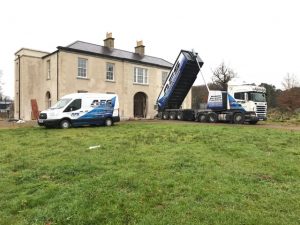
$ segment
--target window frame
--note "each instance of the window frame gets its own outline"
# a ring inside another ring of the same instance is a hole
[[[51,78],[51,63],[50,59],[46,61],[47,65],[47,80],[50,80]]]
[[[87,70],[88,64],[88,59],[84,58],[78,57],[77,64],[77,78],[83,79],[87,79],[88,78],[87,73],[88,75],[88,68]],[[81,62],[85,62],[85,67],[80,64],[80,60]],[[82,71],[85,76],[80,75],[80,74]]]
[[[107,62],[106,65],[106,81],[115,81],[115,64],[113,63]],[[111,67],[112,69],[112,71],[109,71],[109,66],[113,66]],[[110,75],[112,78],[111,80],[109,77]],[[109,74],[110,73],[112,74]]]
[[[148,69],[143,67],[136,67],[138,66],[134,67],[134,77],[133,82],[134,84],[147,85],[149,84],[149,82]],[[139,72],[143,71],[141,75]],[[141,81],[143,82],[138,82]]]

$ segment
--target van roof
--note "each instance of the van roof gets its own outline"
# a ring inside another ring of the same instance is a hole
[[[66,95],[61,98],[81,98],[85,97],[90,98],[96,97],[94,98],[109,97],[114,97],[118,95],[114,94],[100,93],[99,93],[73,93]]]

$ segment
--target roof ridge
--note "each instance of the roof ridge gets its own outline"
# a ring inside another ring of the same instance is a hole
[[[96,46],[104,47],[105,49],[105,46],[89,42],[78,40],[74,42],[67,46],[65,47],[69,47],[74,44],[78,42],[89,44]],[[117,50],[124,52],[126,52],[134,54],[139,54],[131,51],[115,48],[112,49]],[[164,61],[168,63],[173,64],[168,61],[159,57],[152,56],[148,55],[143,55],[145,56],[154,58],[163,60]]]
[[[76,40],[78,41],[75,41],[65,47],[69,47],[74,44],[78,42],[82,42],[80,40]]]

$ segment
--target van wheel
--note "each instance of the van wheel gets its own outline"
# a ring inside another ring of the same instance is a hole
[[[211,123],[216,123],[218,119],[217,118],[217,114],[215,113],[209,113],[208,116],[208,122]]]
[[[60,128],[65,129],[67,129],[71,127],[71,124],[69,120],[62,120],[60,123]]]
[[[239,113],[235,113],[233,117],[233,123],[236,124],[244,124],[245,118],[244,119],[244,114],[237,112]]]
[[[105,126],[112,126],[113,124],[113,123],[111,118],[107,118],[105,121]]]

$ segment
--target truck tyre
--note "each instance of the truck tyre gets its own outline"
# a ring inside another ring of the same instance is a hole
[[[206,114],[202,114],[202,113],[198,115],[198,121],[202,123],[205,122],[207,122],[207,115]]]
[[[208,119],[207,119],[209,123],[216,123],[218,119],[217,118],[217,114],[215,113],[209,113],[208,115]]]
[[[60,123],[60,128],[65,129],[67,129],[71,127],[71,124],[69,120],[65,119],[63,119]]]
[[[177,117],[178,120],[183,120],[183,113],[182,112],[178,112]]]
[[[157,117],[158,119],[162,119],[162,115],[163,113],[162,112],[158,112]]]
[[[175,112],[171,112],[169,116],[170,120],[175,120],[176,118],[176,113]]]
[[[107,118],[105,121],[105,126],[112,126],[113,124],[113,123],[111,118]]]
[[[240,113],[238,112],[234,114],[233,119],[233,123],[236,124],[244,124],[245,118],[243,113]]]
[[[169,118],[169,113],[168,112],[164,112],[162,116],[163,120],[168,120]]]

